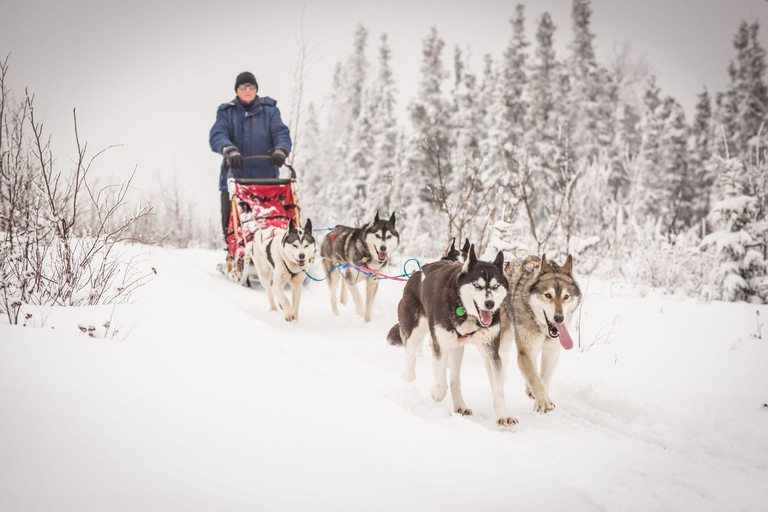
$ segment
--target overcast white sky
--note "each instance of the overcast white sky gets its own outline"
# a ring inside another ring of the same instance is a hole
[[[402,114],[417,90],[422,40],[433,25],[446,41],[445,64],[450,66],[454,44],[471,48],[473,70],[480,72],[483,54],[501,55],[512,33],[508,22],[516,1],[391,0],[383,3],[358,0],[303,1],[299,0],[250,1],[156,0],[0,0],[0,56],[11,52],[10,84],[19,96],[25,86],[36,95],[38,114],[54,137],[54,148],[61,164],[72,158],[71,109],[77,107],[81,139],[88,140],[92,149],[123,144],[106,155],[95,171],[104,176],[123,175],[138,165],[138,186],[148,188],[176,168],[187,184],[189,194],[214,213],[218,207],[216,192],[219,158],[209,150],[207,138],[218,104],[232,99],[234,79],[241,70],[252,70],[260,83],[260,93],[275,98],[287,119],[291,100],[291,80],[297,52],[301,12],[305,8],[304,30],[312,48],[308,98],[320,104],[329,91],[334,63],[349,56],[354,28],[360,22],[369,29],[369,59],[374,65],[380,34],[388,33]],[[650,63],[664,94],[670,94],[682,102],[690,119],[696,96],[705,84],[712,91],[722,90],[727,82],[726,66],[733,55],[732,38],[741,19],[765,22],[768,2],[761,0],[593,0],[592,26],[599,58],[604,62],[618,43],[627,42]],[[556,41],[560,57],[571,39],[570,0],[525,1],[529,39],[533,40],[536,22],[542,12],[548,9],[557,26]],[[768,48],[768,27],[762,26],[760,36],[764,47]]]

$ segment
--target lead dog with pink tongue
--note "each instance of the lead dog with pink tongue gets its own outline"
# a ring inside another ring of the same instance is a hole
[[[568,331],[568,326],[581,300],[580,289],[572,274],[572,258],[569,254],[563,267],[553,262],[548,262],[545,255],[541,258],[530,256],[515,265],[510,265],[505,272],[510,282],[510,291],[501,308],[501,350],[505,368],[514,341],[518,357],[518,365],[525,379],[527,395],[535,400],[534,410],[545,414],[556,407],[549,395],[550,383],[561,352],[561,347],[567,350],[573,349],[573,341]],[[541,358],[540,369],[537,361],[539,354]]]

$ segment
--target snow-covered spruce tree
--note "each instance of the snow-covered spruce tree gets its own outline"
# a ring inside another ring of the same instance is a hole
[[[640,124],[641,144],[637,158],[633,160],[629,155],[625,167],[627,186],[626,202],[628,214],[642,223],[648,215],[658,215],[664,206],[659,195],[667,191],[660,191],[656,184],[663,165],[662,159],[661,144],[664,122],[659,88],[656,84],[655,76],[650,76],[647,81],[643,99],[643,107]]]
[[[624,172],[625,162],[628,158],[635,158],[640,148],[641,140],[639,129],[641,105],[641,93],[640,86],[648,76],[648,66],[644,59],[633,56],[630,45],[626,43],[613,52],[607,67],[610,80],[609,96],[611,100],[611,104],[613,124],[613,138],[608,148],[608,155],[611,161],[612,170],[610,178],[611,190],[614,197],[624,196],[626,192],[626,176]]]
[[[482,78],[479,85],[477,94],[478,114],[483,123],[483,132],[480,138],[482,140],[487,134],[487,128],[484,121],[489,107],[493,101],[496,80],[496,76],[493,59],[490,54],[486,54],[483,59],[483,67]]]
[[[714,248],[716,264],[704,293],[711,299],[720,299],[728,301],[747,300],[753,302],[765,302],[768,298],[768,281],[766,277],[768,266],[765,257],[765,234],[768,224],[759,210],[759,198],[755,196],[754,182],[744,162],[735,157],[726,159],[716,156],[720,172],[715,186],[719,197],[708,217],[716,230],[704,238],[701,245],[703,249]],[[766,172],[765,165],[759,170]]]
[[[696,193],[693,197],[691,206],[693,221],[705,218],[710,209],[710,198],[714,181],[714,176],[710,165],[712,141],[714,137],[711,100],[708,92],[705,87],[698,96],[689,143],[689,162],[691,179]]]
[[[452,138],[455,142],[454,149],[454,159],[475,159],[480,157],[479,142],[483,137],[482,110],[478,100],[477,81],[476,76],[468,70],[469,62],[464,62],[462,52],[457,45],[454,52],[454,60],[455,80],[452,95],[453,103],[450,122],[453,132]]]
[[[442,93],[442,84],[448,76],[442,61],[442,53],[445,43],[439,36],[436,28],[432,28],[428,36],[423,40],[421,73],[418,96],[408,106],[409,115],[413,128],[413,136],[408,140],[404,149],[405,173],[402,179],[407,181],[407,185],[400,189],[407,193],[398,199],[406,204],[403,213],[405,230],[401,232],[401,238],[410,241],[413,250],[434,253],[440,250],[443,240],[435,238],[439,224],[439,214],[434,211],[431,185],[437,180],[437,170],[438,158],[444,171],[450,174],[449,161],[450,137],[450,108]]]
[[[656,184],[661,201],[669,205],[663,208],[664,226],[668,233],[679,233],[691,226],[696,219],[693,218],[692,203],[698,192],[691,176],[688,161],[688,147],[689,129],[685,121],[685,116],[682,106],[669,96],[664,99],[662,137],[660,143],[661,158],[663,163],[663,169]]]
[[[408,108],[416,139],[420,146],[423,140],[430,141],[430,144],[437,147],[442,157],[446,156],[449,148],[450,132],[450,115],[448,102],[443,98],[442,89],[442,84],[448,76],[448,72],[444,68],[441,56],[445,43],[439,36],[436,28],[432,28],[429,35],[423,40],[421,74],[418,97],[412,101]],[[417,176],[427,176],[431,172],[429,162],[430,158],[428,151],[418,151],[414,157],[414,170]]]
[[[548,12],[544,12],[539,20],[536,33],[536,47],[532,66],[531,81],[531,112],[532,134],[533,140],[540,144],[550,144],[557,139],[559,120],[556,111],[557,92],[558,66],[554,49],[554,34],[556,27]]]
[[[346,156],[345,165],[346,170],[344,182],[335,184],[341,195],[341,211],[351,212],[353,221],[357,226],[370,217],[372,212],[368,212],[368,201],[366,185],[370,176],[373,160],[372,148],[374,143],[372,128],[374,107],[371,97],[374,93],[370,88],[366,88],[363,95],[360,112],[354,122]]]
[[[345,219],[337,219],[340,205],[351,205],[357,203],[361,175],[355,175],[355,157],[366,142],[355,139],[355,135],[367,129],[357,125],[363,103],[368,65],[365,54],[367,42],[367,30],[360,24],[356,29],[354,35],[352,52],[346,63],[338,63],[335,69],[331,93],[326,103],[326,124],[323,151],[327,157],[323,158],[324,168],[317,171],[322,174],[325,191],[324,196],[337,207],[335,215],[324,215],[332,224]],[[326,201],[325,206],[331,204]]]
[[[514,190],[518,178],[510,171],[514,167],[513,156],[516,146],[521,148],[527,143],[526,138],[532,125],[528,62],[528,42],[525,35],[525,20],[524,5],[518,4],[515,9],[515,15],[509,20],[512,28],[512,35],[502,59],[497,66],[491,100],[485,111],[485,123],[487,131],[480,144],[483,163],[480,174],[483,184],[493,183],[501,177],[499,182],[498,197],[503,204],[510,204],[514,199]],[[532,181],[528,185],[535,187]]]
[[[300,197],[303,218],[311,218],[315,227],[328,226],[332,221],[327,210],[331,188],[327,174],[326,159],[323,134],[320,129],[318,117],[314,102],[309,102],[302,129],[302,147],[294,163],[296,170],[299,175]]]
[[[398,153],[398,128],[394,113],[396,89],[390,63],[391,59],[391,53],[387,40],[387,34],[382,34],[379,52],[379,68],[377,78],[372,86],[371,103],[370,111],[372,116],[371,135],[372,144],[371,151],[371,167],[366,183],[366,187],[368,199],[367,203],[384,212],[392,212],[403,206],[393,200],[396,174],[399,170]]]
[[[730,80],[728,88],[718,102],[719,107],[716,111],[717,123],[722,126],[725,136],[716,138],[714,154],[725,154],[727,150],[731,155],[746,159],[750,158],[750,153],[759,145],[765,148],[768,141],[767,130],[759,131],[765,119],[765,113],[768,109],[768,88],[765,82],[765,51],[761,46],[758,39],[759,23],[755,20],[753,23],[741,22],[733,42],[737,57],[729,65],[728,72]],[[760,142],[756,137],[760,133]]]
[[[590,30],[591,0],[574,0],[572,14],[574,38],[570,45],[571,55],[569,62],[570,96],[568,103],[570,108],[569,125],[569,134],[576,159],[594,156],[613,139],[611,117],[611,105],[606,96],[605,72],[597,64],[593,43],[594,35]]]
[[[510,135],[512,144],[520,145],[524,144],[524,137],[530,126],[530,97],[528,83],[528,53],[527,48],[529,44],[525,35],[525,25],[524,4],[517,4],[515,10],[515,14],[511,21],[513,35],[504,55],[504,66],[501,76],[501,80],[507,88],[503,93],[503,103],[506,107],[512,127]]]

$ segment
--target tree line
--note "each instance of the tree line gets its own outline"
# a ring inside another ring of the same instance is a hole
[[[584,272],[596,271],[652,286],[682,287],[710,298],[766,300],[765,165],[767,93],[765,81],[765,52],[758,41],[759,21],[741,22],[733,41],[735,56],[727,70],[730,80],[725,92],[701,91],[690,123],[679,101],[662,92],[648,66],[625,46],[604,63],[596,59],[591,0],[572,1],[572,32],[566,55],[558,55],[554,47],[557,28],[547,11],[537,18],[534,40],[527,40],[525,6],[517,4],[510,20],[510,39],[501,56],[484,55],[480,73],[471,68],[468,52],[456,45],[451,56],[436,27],[423,40],[418,95],[407,102],[408,124],[399,124],[394,112],[398,94],[391,67],[392,56],[386,34],[379,39],[375,66],[367,58],[369,32],[362,25],[355,29],[351,55],[335,67],[331,92],[320,110],[310,103],[301,126],[291,126],[301,134],[294,156],[303,171],[304,208],[318,225],[367,221],[376,209],[397,212],[403,232],[404,251],[434,255],[450,237],[468,237],[482,248],[509,250],[514,255],[533,252],[578,255]]]

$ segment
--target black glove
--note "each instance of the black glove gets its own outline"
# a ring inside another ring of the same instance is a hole
[[[269,161],[271,165],[275,165],[281,167],[285,162],[287,156],[287,152],[281,147],[276,147],[270,156]]]
[[[229,166],[234,169],[241,169],[244,165],[244,161],[242,156],[237,147],[233,146],[228,146],[223,149],[223,155],[226,159]]]

